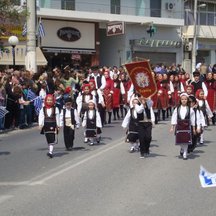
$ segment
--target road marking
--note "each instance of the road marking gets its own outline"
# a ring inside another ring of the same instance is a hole
[[[16,186],[29,185],[30,181],[25,181],[21,182],[0,182],[0,186]]]
[[[90,160],[95,158],[119,146],[120,145],[122,145],[125,138],[121,138],[111,144],[113,145],[105,149],[99,151],[98,153],[92,152],[95,155],[92,155],[76,163],[66,167],[62,169],[61,167],[66,165],[69,163],[66,163],[58,167],[57,170],[60,170],[58,171],[52,172],[51,174],[47,173],[42,175],[46,175],[48,177],[45,177],[39,180],[32,180],[32,182],[28,184],[31,186],[46,184],[45,183],[45,182],[57,176],[61,175],[61,174],[79,166],[89,161]],[[40,177],[37,177],[34,179],[38,178]],[[72,161],[68,162],[71,163]]]

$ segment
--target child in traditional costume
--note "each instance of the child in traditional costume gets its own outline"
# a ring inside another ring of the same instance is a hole
[[[90,100],[88,103],[88,107],[87,111],[85,111],[83,120],[82,125],[85,129],[85,142],[86,142],[90,141],[90,145],[94,145],[96,141],[99,143],[101,138],[100,134],[102,133],[101,131],[102,125],[100,115],[96,108],[96,106],[94,100]]]
[[[122,123],[122,127],[124,128],[128,128],[126,142],[130,143],[130,150],[129,150],[131,153],[139,150],[139,145],[138,128],[138,122],[137,113],[134,108],[136,103],[137,105],[139,102],[138,98],[134,98],[132,101],[132,107],[128,111]]]
[[[77,110],[72,107],[72,98],[67,98],[65,101],[65,105],[61,112],[60,117],[60,126],[63,126],[63,133],[66,150],[71,151],[73,147],[74,143],[75,132],[75,128],[79,128],[79,124],[80,124],[78,115]]]
[[[210,108],[207,100],[205,99],[204,92],[202,89],[198,89],[196,93],[196,96],[200,110],[202,110],[204,116],[205,122],[206,123],[201,126],[203,126],[202,129],[203,129],[201,134],[200,137],[200,144],[203,144],[204,140],[204,128],[208,125],[209,121],[213,116],[212,112]]]
[[[192,145],[192,130],[194,134],[196,133],[195,124],[195,115],[194,111],[190,106],[188,96],[185,92],[180,95],[180,105],[175,108],[171,119],[171,126],[172,124],[170,131],[171,132],[175,131],[176,141],[176,145],[180,145],[181,149],[180,150],[180,156],[183,155],[183,159],[187,161],[188,145]]]
[[[189,153],[193,152],[197,145],[198,138],[200,137],[201,132],[201,128],[204,122],[204,116],[201,110],[200,110],[196,99],[195,96],[191,95],[190,94],[189,99],[190,105],[193,110],[194,110],[195,116],[195,133],[192,133],[192,144],[188,146],[188,153]]]
[[[49,94],[47,95],[46,96],[44,102],[44,107],[40,110],[39,115],[39,126],[42,130],[41,129],[41,134],[45,134],[48,146],[48,151],[47,155],[48,157],[53,158],[53,149],[55,144],[57,143],[58,129],[60,125],[59,114],[59,109],[55,107],[55,100],[53,95]]]

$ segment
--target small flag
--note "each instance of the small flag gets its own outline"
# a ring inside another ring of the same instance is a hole
[[[38,115],[42,107],[43,101],[42,102],[42,98],[43,97],[39,96],[35,98],[34,101],[34,105],[36,114]]]
[[[41,19],[40,20],[38,26],[37,36],[38,35],[40,37],[44,37],[45,36],[45,32]]]
[[[31,89],[28,89],[27,96],[27,100],[31,100],[30,101],[34,100],[37,96]]]
[[[25,23],[22,30],[22,35],[24,38],[27,34],[27,24]]]
[[[9,111],[7,110],[6,109],[4,106],[0,106],[0,119],[4,117]]]
[[[200,165],[200,170],[199,177],[201,185],[203,188],[212,187],[216,187],[216,173],[213,173],[215,174],[209,172],[204,168],[201,166]]]

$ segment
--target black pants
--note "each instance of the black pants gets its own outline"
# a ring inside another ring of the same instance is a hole
[[[140,152],[141,154],[148,153],[149,153],[149,149],[152,138],[152,123],[150,122],[139,122],[138,127],[138,133],[140,145]]]
[[[72,148],[73,147],[74,137],[74,131],[71,127],[65,126],[64,127],[63,133],[64,135],[64,141],[66,149]]]

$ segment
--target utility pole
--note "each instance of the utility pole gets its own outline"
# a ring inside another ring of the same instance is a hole
[[[192,62],[191,67],[192,65],[191,71],[192,69],[191,73],[193,73],[194,72],[196,67],[196,63],[197,45],[196,46],[197,42],[197,22],[196,24],[197,20],[197,0],[194,0],[194,30],[193,41],[192,56]]]
[[[27,0],[27,8],[28,12],[27,21],[27,50],[26,54],[25,63],[26,69],[34,72],[35,73],[37,72],[36,57],[36,4],[35,0]]]

